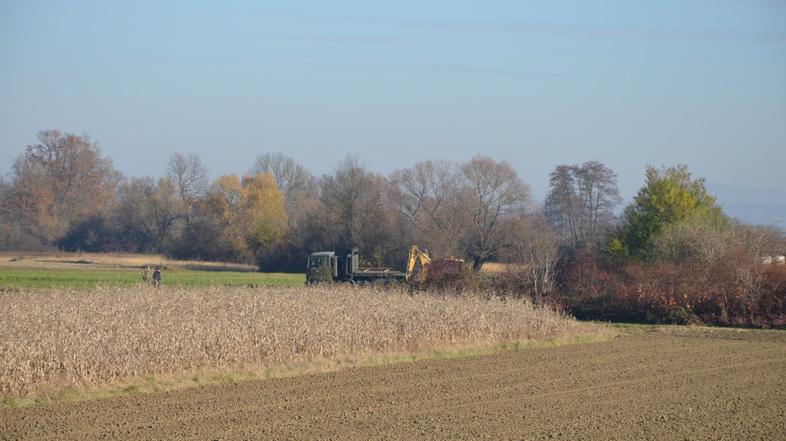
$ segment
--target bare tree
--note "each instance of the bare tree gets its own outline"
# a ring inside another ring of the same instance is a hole
[[[562,165],[558,165],[554,171],[550,174],[550,188],[544,206],[545,214],[560,236],[573,242],[577,241],[579,236],[578,221],[580,209],[578,192],[576,188],[575,170],[576,166]]]
[[[251,174],[255,176],[260,173],[268,173],[273,176],[279,188],[284,194],[288,204],[290,207],[313,193],[315,184],[313,176],[307,169],[290,158],[281,153],[267,153],[259,155],[251,169]]]
[[[4,177],[0,175],[0,222],[10,222],[10,217],[12,214],[10,210],[10,205],[7,201],[11,196],[11,192],[13,188],[10,182],[6,181]]]
[[[514,261],[523,265],[519,270],[527,281],[533,296],[533,301],[537,304],[542,304],[543,299],[555,290],[557,278],[557,265],[559,258],[558,246],[559,241],[556,233],[542,213],[536,213],[521,219],[518,223],[513,248]]]
[[[207,169],[202,162],[198,154],[193,153],[186,155],[179,152],[175,152],[170,156],[166,172],[166,177],[175,185],[178,196],[186,208],[190,208],[197,199],[203,197],[208,187],[209,181]]]
[[[101,156],[100,148],[86,136],[64,134],[56,130],[38,132],[39,144],[29,145],[12,166],[12,183],[4,202],[4,210],[11,213],[26,230],[47,245],[59,237],[76,221],[107,210],[114,197],[120,175],[113,169],[110,159]]]
[[[583,214],[580,229],[583,233],[584,238],[593,237],[598,233],[601,227],[609,225],[613,219],[613,208],[622,202],[617,186],[617,174],[599,161],[590,161],[582,164],[577,169],[575,173]]]
[[[596,239],[598,235],[613,222],[613,210],[621,201],[614,172],[599,161],[591,161],[578,165],[559,165],[550,176],[550,187],[545,203],[545,214],[563,240],[575,243],[584,242]]]
[[[483,262],[499,257],[500,253],[511,245],[511,236],[515,220],[522,215],[530,201],[529,190],[509,164],[481,156],[476,156],[469,162],[459,165],[443,162],[426,161],[416,164],[414,168],[399,170],[390,175],[387,201],[411,226],[414,236],[438,255],[457,254],[468,256],[472,259],[475,269],[479,269]]]
[[[331,221],[331,226],[337,233],[338,242],[345,246],[356,244],[356,218],[359,212],[360,201],[368,187],[367,171],[360,165],[357,159],[348,155],[337,168],[334,175],[324,176],[321,181],[321,202]]]
[[[395,259],[395,255],[388,258],[387,253],[393,246],[393,229],[394,221],[391,210],[384,204],[383,193],[385,186],[385,179],[368,171],[353,156],[348,156],[339,166],[333,175],[325,176],[320,181],[321,192],[320,201],[325,212],[324,221],[328,224],[327,229],[333,231],[334,245],[339,248],[358,247],[367,256],[372,256],[376,264]]]
[[[0,175],[0,250],[12,250],[17,248],[19,244],[19,237],[21,232],[19,227],[19,223],[14,221],[14,213],[11,209],[12,206],[10,201],[12,186]]]
[[[746,260],[758,265],[764,260],[766,256],[772,256],[783,255],[786,251],[786,231],[774,225],[753,225],[744,223],[740,221],[732,221],[731,226],[733,238],[733,243],[738,245],[741,249],[745,250]]]
[[[173,232],[177,222],[185,216],[176,202],[179,197],[175,184],[167,178],[161,178],[157,183],[151,177],[133,178],[119,187],[119,203],[115,212],[115,222],[126,237],[127,243],[138,251],[157,252],[162,251],[166,242],[173,237]]]
[[[530,200],[529,187],[519,179],[515,170],[506,161],[498,162],[483,156],[477,156],[461,167],[460,182],[462,205],[471,222],[471,226],[465,238],[466,253],[473,261],[473,267],[478,271],[484,262],[491,260],[501,251],[509,245],[510,230],[514,220],[523,215]]]
[[[462,232],[468,224],[460,206],[459,171],[455,165],[447,162],[424,161],[417,164],[412,168],[393,172],[388,180],[387,197],[388,204],[396,210],[409,228],[414,239],[437,255],[459,254],[463,252],[460,245]]]
[[[735,231],[724,218],[694,216],[690,218],[674,222],[663,226],[659,232],[652,238],[653,255],[660,259],[684,265],[699,262],[707,268],[721,256],[728,254],[729,250],[736,242],[734,235]],[[741,249],[753,251],[758,247],[745,246]]]

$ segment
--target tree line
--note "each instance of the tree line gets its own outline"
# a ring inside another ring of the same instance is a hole
[[[478,270],[484,262],[507,258],[526,218],[535,210],[528,187],[508,163],[479,155],[464,163],[425,161],[384,176],[370,170],[349,155],[329,174],[318,177],[281,153],[263,153],[244,174],[220,176],[210,182],[207,169],[197,154],[174,153],[169,159],[164,177],[123,177],[102,154],[98,145],[87,137],[52,130],[38,133],[38,143],[28,146],[13,164],[10,179],[0,186],[2,249],[43,249],[55,247],[66,250],[162,253],[178,258],[216,260],[259,264],[264,271],[302,271],[307,255],[314,250],[359,248],[367,263],[374,265],[399,265],[413,242],[437,255],[466,256]]]
[[[783,229],[744,224],[725,215],[700,178],[694,178],[686,166],[647,167],[642,188],[620,216],[615,215],[621,204],[616,173],[600,161],[558,165],[549,176],[549,190],[543,205],[534,202],[528,186],[508,162],[478,155],[465,162],[422,161],[384,176],[369,169],[349,155],[329,174],[317,176],[282,153],[262,153],[243,175],[224,175],[210,181],[207,168],[197,154],[172,153],[163,177],[123,177],[90,138],[51,130],[38,133],[38,143],[28,146],[14,163],[8,180],[0,181],[0,249],[48,249],[161,253],[176,258],[255,263],[264,271],[302,271],[308,254],[318,250],[342,250],[357,246],[367,265],[401,267],[410,244],[417,244],[434,256],[461,256],[477,271],[487,262],[510,262],[509,270],[495,278],[495,288],[565,304],[576,313],[598,318],[631,319],[639,321],[700,320],[721,323],[786,322],[786,274],[760,264],[764,256],[785,253]]]

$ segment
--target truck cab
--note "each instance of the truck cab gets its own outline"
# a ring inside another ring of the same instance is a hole
[[[309,257],[306,270],[306,284],[321,283],[329,283],[333,281],[337,278],[337,272],[336,257],[334,252],[323,251],[312,253]]]

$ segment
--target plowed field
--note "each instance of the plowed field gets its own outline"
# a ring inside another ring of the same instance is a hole
[[[293,378],[204,387],[170,392],[0,410],[0,437],[7,439],[408,439],[538,439],[769,440],[786,439],[786,333],[696,330],[672,328],[666,330],[640,331],[601,343],[503,352],[493,355],[356,369]]]

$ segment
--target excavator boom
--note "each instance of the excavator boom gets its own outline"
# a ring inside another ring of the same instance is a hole
[[[420,261],[421,265],[421,280],[426,269],[432,260],[428,255],[428,254],[420,250],[416,245],[412,245],[410,251],[406,269],[407,280],[410,278],[415,268],[417,261]]]

